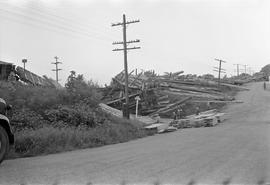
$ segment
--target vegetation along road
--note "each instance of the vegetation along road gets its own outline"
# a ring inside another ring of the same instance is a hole
[[[16,184],[20,183],[31,184],[45,184],[58,182],[60,184],[85,184],[89,182],[94,184],[99,183],[153,183],[157,182],[161,183],[191,183],[208,183],[212,184],[221,183],[261,184],[270,182],[270,154],[270,90],[263,91],[263,83],[257,83],[249,84],[250,91],[246,91],[240,92],[237,96],[238,101],[243,99],[244,103],[240,104],[229,105],[225,110],[228,114],[228,120],[215,127],[198,128],[179,130],[175,132],[157,135],[135,140],[125,143],[118,144],[95,148],[37,157],[8,160],[3,163],[0,167],[0,184]]]

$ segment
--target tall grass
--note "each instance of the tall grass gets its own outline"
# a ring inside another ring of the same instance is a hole
[[[54,127],[49,125],[39,128],[35,130],[29,129],[23,130],[16,132],[16,138],[15,145],[14,149],[10,152],[10,158],[21,157],[33,156],[66,151],[77,149],[89,148],[101,146],[111,144],[125,142],[130,140],[147,136],[147,134],[140,126],[141,123],[132,121],[115,118],[111,117],[110,121],[105,125],[98,126],[94,128],[84,126],[78,127]]]
[[[5,99],[8,103],[13,105],[13,116],[10,117],[11,123],[15,132],[15,147],[10,153],[10,158],[40,155],[78,149],[95,147],[110,144],[129,141],[129,140],[146,136],[147,134],[140,125],[140,123],[114,117],[105,113],[97,107],[100,100],[100,95],[97,90],[98,85],[92,82],[85,82],[81,75],[77,77],[73,74],[66,85],[66,88],[60,89],[37,87],[16,83],[0,82],[0,97]]]

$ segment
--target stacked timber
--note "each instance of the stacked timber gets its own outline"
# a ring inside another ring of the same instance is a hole
[[[136,97],[140,97],[140,101],[138,107],[139,111],[139,115],[146,115],[153,116],[158,114],[162,117],[172,115],[172,113],[178,109],[180,109],[183,104],[188,103],[206,104],[212,102],[225,103],[236,102],[233,97],[229,96],[218,88],[218,83],[212,79],[198,77],[195,75],[183,75],[183,71],[179,71],[174,73],[167,72],[163,75],[158,75],[153,71],[145,71],[138,73],[133,70],[128,75],[128,79],[129,109],[131,113],[135,114],[136,110]],[[103,99],[104,103],[121,111],[122,106],[125,101],[125,78],[124,71],[122,71],[114,77],[110,85],[103,89]],[[220,85],[224,88],[230,89],[234,88],[238,90],[247,90],[249,89],[228,83],[221,83]]]
[[[194,128],[203,127],[208,127],[215,126],[222,122],[226,119],[226,114],[224,113],[218,113],[217,110],[213,109],[213,110],[203,112],[198,115],[192,115],[188,116],[184,119],[180,119],[172,121],[171,124],[173,126],[179,129],[182,128],[191,128],[196,127]]]

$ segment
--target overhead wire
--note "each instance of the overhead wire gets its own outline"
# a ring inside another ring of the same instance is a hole
[[[47,12],[48,11],[49,11],[54,15],[60,18],[65,19],[67,18],[57,15],[56,15],[58,12],[55,8],[47,6],[44,6],[46,5],[40,3],[36,3],[35,6],[39,6],[41,8],[45,8]],[[86,23],[85,21],[83,25],[82,23],[82,25],[96,29],[99,31],[100,31],[99,29],[104,27],[104,25],[102,25],[97,22],[91,22],[91,24],[87,22],[90,22],[89,18]],[[76,16],[75,14],[70,11],[67,10],[69,9],[64,9],[64,11],[68,13],[69,17],[68,20],[73,21],[71,20],[75,21],[79,21],[78,20],[74,18],[72,18]],[[114,33],[109,33],[112,34]]]
[[[36,26],[40,27],[44,30],[51,31],[59,32],[57,33],[64,34],[70,36],[74,36],[82,38],[88,37],[86,35],[82,35],[77,33],[65,32],[61,31],[58,29],[54,27],[49,27],[45,25],[33,23],[34,22],[29,22],[23,21],[19,18],[17,17],[13,17],[6,15],[1,15],[0,13],[0,17],[5,17],[6,21],[7,19],[13,21],[11,22],[15,22],[23,25]],[[0,11],[1,13],[1,9]]]
[[[26,20],[24,19],[22,20],[26,21],[30,21],[34,23],[36,23],[36,25],[45,25],[51,28],[55,28],[59,29],[63,31],[75,33],[81,35],[83,35],[89,38],[94,39],[106,41],[108,41],[109,40],[102,37],[98,37],[94,35],[92,35],[86,32],[79,30],[70,28],[70,27],[65,26],[56,24],[56,23],[51,22],[47,20],[44,20],[31,17],[26,15],[22,13],[15,12],[10,10],[7,10],[0,8],[0,11],[5,12],[11,15],[16,16],[21,19],[22,17],[26,18]]]
[[[111,36],[113,33],[108,34],[101,30],[102,27],[96,28],[98,27],[93,24],[86,24],[80,23],[82,22],[77,20],[79,19],[71,19],[71,17],[75,17],[69,14],[69,18],[64,17],[57,15],[60,13],[58,12],[54,12],[49,9],[51,9],[50,7],[46,7],[39,4],[35,4],[35,6],[34,6],[30,4],[22,4],[18,5],[13,5],[12,8],[15,8],[20,11],[23,10],[25,14],[26,13],[33,12],[34,14],[42,19],[46,19],[52,21],[52,22],[56,22],[60,24],[63,24],[68,27],[74,27],[74,23],[76,28],[85,31],[83,32],[93,33],[96,35],[100,36],[105,37],[112,40],[116,37],[115,36]],[[45,12],[42,10],[45,9]],[[36,7],[39,6],[39,8]]]

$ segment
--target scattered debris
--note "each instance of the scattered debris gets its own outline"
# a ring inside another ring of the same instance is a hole
[[[220,88],[218,88],[218,83],[214,78],[210,78],[206,75],[199,77],[195,75],[183,75],[183,71],[172,73],[167,72],[163,75],[158,75],[153,71],[144,71],[137,74],[137,69],[134,75],[134,70],[128,74],[129,100],[129,109],[131,113],[130,118],[132,119],[136,119],[135,113],[136,111],[136,97],[140,98],[138,109],[138,120],[142,121],[147,126],[143,127],[147,130],[153,130],[157,133],[171,132],[182,128],[205,127],[214,126],[225,120],[226,113],[218,113],[216,109],[208,111],[202,112],[198,106],[204,104],[205,108],[201,110],[210,109],[212,104],[229,103],[242,103],[242,101],[236,100],[227,94],[224,90],[230,91],[231,89],[242,90],[249,90],[247,88],[225,81],[220,84]],[[107,112],[116,116],[123,117],[122,106],[125,101],[124,92],[125,87],[124,70],[112,78],[111,85],[101,89],[103,93],[103,103],[99,106]],[[194,104],[193,111],[194,115],[185,115],[184,105]]]
[[[172,118],[172,113],[188,102],[200,104],[227,103],[240,103],[239,101],[235,101],[234,98],[222,91],[218,86],[218,82],[214,81],[216,79],[208,79],[207,75],[200,77],[193,75],[183,75],[183,71],[172,73],[167,72],[163,75],[157,75],[154,70],[137,73],[137,70],[133,70],[128,74],[129,100],[129,109],[132,114],[136,114],[136,102],[135,97],[139,97],[141,99],[138,106],[138,114],[144,116],[153,116],[157,114],[163,118]],[[125,101],[124,92],[125,87],[124,70],[112,78],[111,85],[101,89],[103,94],[103,102],[109,106],[122,111],[122,106]],[[221,88],[231,90],[229,89],[248,90],[247,88],[231,84],[233,83],[221,83]]]

